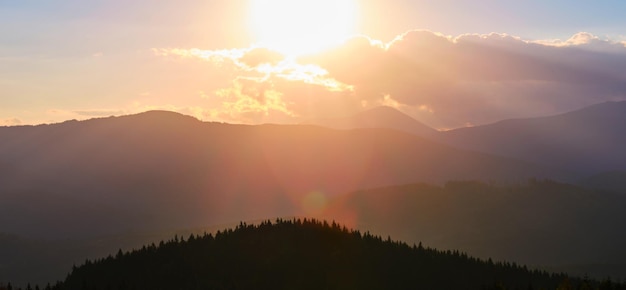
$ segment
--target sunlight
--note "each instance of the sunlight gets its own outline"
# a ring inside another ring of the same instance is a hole
[[[340,43],[348,36],[354,33],[357,9],[356,0],[308,0],[304,1],[282,0],[250,0],[250,13],[249,26],[256,38],[258,45],[270,48],[291,56],[315,52],[331,47]]]
[[[323,192],[319,191],[312,191],[303,197],[302,202],[302,207],[305,212],[310,215],[313,214],[318,214],[322,213],[326,206],[327,202],[327,197]]]

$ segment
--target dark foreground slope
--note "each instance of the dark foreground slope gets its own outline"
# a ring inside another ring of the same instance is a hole
[[[116,256],[84,264],[74,269],[64,282],[57,285],[58,289],[324,289],[487,289],[501,287],[496,289],[554,289],[568,279],[563,275],[552,275],[512,264],[478,260],[457,252],[443,252],[418,246],[413,246],[350,230],[335,224],[306,220],[266,222],[258,226],[241,225],[235,229],[199,237],[190,236],[187,240],[175,239],[157,246],[153,245],[128,253],[119,252]],[[573,279],[569,283],[576,285],[583,282]]]

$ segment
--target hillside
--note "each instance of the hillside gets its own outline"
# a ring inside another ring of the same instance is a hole
[[[564,276],[535,271],[513,264],[479,260],[458,252],[444,252],[418,245],[410,245],[347,229],[336,224],[304,219],[291,221],[277,220],[275,224],[268,221],[257,226],[242,224],[235,229],[225,230],[214,235],[192,236],[186,239],[177,237],[157,246],[153,244],[131,252],[119,252],[113,257],[91,261],[73,269],[69,276],[52,289],[407,289],[541,289],[554,289],[568,279]],[[569,283],[575,286],[581,283],[593,283],[570,278]]]
[[[527,184],[511,185],[495,185],[479,182],[448,182],[444,187],[425,184],[413,184],[358,191],[339,198],[328,209],[327,215],[357,228],[383,235],[391,235],[405,241],[414,242],[420,241],[441,249],[457,249],[482,258],[490,257],[501,260],[507,260],[580,275],[588,275],[598,278],[610,277],[626,279],[626,251],[623,246],[626,242],[626,233],[617,229],[626,228],[626,195],[614,193],[594,191],[571,185],[548,181],[531,180]]]
[[[320,214],[336,196],[361,189],[418,182],[443,183],[449,180],[477,179],[498,182],[518,182],[533,176],[572,179],[568,174],[542,166],[452,148],[406,133],[385,129],[335,130],[316,126],[296,125],[273,125],[251,126],[201,122],[191,117],[164,111],[153,111],[136,115],[67,122],[49,125],[6,127],[0,129],[0,233],[17,239],[0,239],[1,253],[10,253],[0,261],[0,281],[13,277],[30,277],[31,281],[45,281],[62,274],[62,266],[71,264],[81,252],[91,257],[113,247],[133,246],[150,238],[134,237],[139,233],[150,233],[150,237],[163,237],[162,233],[231,223],[241,220],[256,220],[281,216],[307,216]],[[27,263],[38,252],[46,253],[46,260],[37,264]]]
[[[334,130],[313,126],[294,126],[274,125],[252,126],[200,122],[190,117],[168,112],[149,112],[143,114],[50,125],[0,128],[0,195],[3,199],[0,210],[6,218],[0,219],[0,229],[8,233],[27,236],[60,237],[90,236],[138,229],[145,230],[189,228],[228,222],[307,213],[306,197],[313,193],[329,197],[359,189],[414,182],[442,183],[448,180],[471,179],[502,181],[517,181],[532,177],[562,177],[567,175],[551,169],[502,158],[454,149],[409,134],[382,129]]]
[[[338,118],[323,118],[306,121],[305,124],[313,124],[338,129],[376,128],[387,128],[410,133],[424,137],[431,137],[437,133],[437,131],[418,121],[394,108],[386,106],[380,106],[364,111],[348,117]]]
[[[380,107],[368,110],[349,117],[311,120],[307,122],[337,129],[378,128],[386,128],[409,133],[447,144],[453,147],[503,156],[534,163],[538,163],[578,173],[581,178],[606,172],[626,170],[626,152],[621,149],[626,147],[626,110],[626,101],[597,104],[574,111],[547,117],[505,120],[492,124],[461,128],[440,132],[428,127],[398,110],[388,107]]]
[[[571,112],[559,115],[539,118],[506,120],[488,125],[451,130],[441,133],[438,140],[455,147],[505,156],[567,169],[588,175],[615,170],[626,170],[626,136],[626,101],[602,103]]]

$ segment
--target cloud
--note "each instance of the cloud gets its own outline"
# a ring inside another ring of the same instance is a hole
[[[196,48],[187,49],[181,48],[152,48],[153,55],[164,57],[192,58],[198,58],[216,63],[220,63],[229,60],[233,61],[242,57],[251,49],[235,49],[213,50],[204,50]]]
[[[213,92],[204,90],[197,97],[210,105],[211,117],[233,122],[257,123],[262,122],[297,122],[303,119],[348,115],[363,109],[381,105],[393,106],[414,117],[436,128],[451,128],[489,123],[508,118],[532,117],[559,113],[604,101],[626,99],[626,48],[623,43],[603,39],[588,33],[578,33],[566,41],[554,40],[532,41],[505,34],[465,34],[454,37],[423,30],[405,32],[387,44],[362,36],[355,36],[345,41],[342,45],[313,54],[296,58],[289,58],[269,49],[260,47],[215,51],[195,49],[153,49],[156,56],[207,61],[234,74],[232,80]]]
[[[558,45],[527,41],[505,34],[468,34],[455,37],[420,30],[407,32],[385,45],[371,41],[364,37],[355,37],[336,49],[304,58],[302,62],[315,63],[329,72],[329,76],[347,84],[353,85],[358,98],[367,106],[390,103],[417,118],[439,128],[451,128],[463,126],[468,123],[481,124],[497,121],[504,118],[539,116],[561,112],[608,100],[626,99],[626,48],[613,42],[603,41],[589,34],[577,34],[564,44]],[[601,45],[611,45],[612,50],[597,48]]]
[[[250,50],[240,57],[238,60],[249,67],[256,67],[262,64],[276,65],[281,61],[285,59],[285,56],[275,51],[271,50],[267,48],[261,48],[255,48]]]
[[[609,52],[619,52],[626,48],[626,41],[615,41],[608,39],[602,39],[597,36],[587,32],[580,32],[575,34],[567,40],[563,41],[559,39],[543,40],[532,41],[535,43],[541,44],[549,46],[564,47],[577,47],[582,49],[589,50]]]
[[[268,115],[281,114],[293,117],[294,113],[287,109],[287,105],[282,99],[282,93],[274,89],[271,84],[262,80],[258,80],[246,78],[237,78],[233,83],[232,87],[222,89],[217,91],[216,95],[222,99],[222,109],[219,116],[231,120],[236,120],[248,123],[265,123]]]
[[[155,55],[163,57],[172,57],[182,59],[191,58],[200,59],[219,66],[223,69],[233,71],[235,76],[230,83],[212,92],[200,90],[198,94],[199,98],[211,104],[212,113],[211,120],[219,120],[240,123],[296,123],[314,113],[319,114],[345,113],[345,105],[340,105],[342,112],[336,112],[337,105],[345,102],[342,97],[353,93],[353,86],[346,84],[328,76],[329,72],[315,64],[300,63],[296,60],[269,49],[261,47],[256,47],[248,49],[232,50],[227,53],[194,49],[153,49]],[[356,111],[361,107],[351,105],[351,113]]]
[[[20,119],[16,118],[9,118],[5,119],[0,119],[0,126],[17,126],[23,124],[23,123]]]
[[[227,61],[230,66],[238,71],[238,77],[256,78],[257,80],[268,79],[272,77],[279,77],[287,80],[301,82],[323,86],[333,91],[351,90],[352,87],[336,80],[328,77],[328,72],[319,66],[314,64],[302,64],[278,52],[262,47],[254,47],[247,49],[215,50],[185,49],[178,48],[170,49],[152,49],[155,55],[164,57],[197,58],[205,60],[214,64],[225,65]]]

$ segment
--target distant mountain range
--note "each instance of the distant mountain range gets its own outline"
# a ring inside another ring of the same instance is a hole
[[[268,125],[254,126],[207,123],[177,113],[154,111],[137,115],[68,122],[50,125],[0,128],[0,195],[3,199],[0,210],[7,218],[0,219],[0,228],[7,232],[30,236],[80,236],[86,233],[99,234],[135,229],[194,227],[215,223],[306,213],[303,199],[313,192],[331,196],[359,189],[415,182],[440,182],[473,179],[497,181],[523,181],[531,177],[568,177],[564,173],[544,167],[504,158],[455,149],[409,134],[385,129],[333,130],[315,126],[295,125]]]
[[[345,209],[334,213],[346,222],[358,216],[381,231],[394,231],[399,238],[416,239],[417,233],[437,246],[460,246],[453,241],[465,241],[468,248],[480,254],[509,253],[514,247],[499,250],[497,242],[522,238],[518,235],[500,236],[511,232],[528,233],[528,237],[541,238],[549,237],[538,233],[563,225],[566,229],[554,231],[573,238],[573,223],[593,230],[623,225],[619,222],[602,219],[578,219],[554,220],[549,227],[537,227],[515,221],[510,228],[501,223],[471,223],[473,217],[503,221],[500,215],[518,211],[513,205],[526,203],[526,211],[541,213],[547,220],[566,198],[533,204],[534,197],[527,200],[474,199],[488,204],[499,204],[511,211],[505,212],[477,205],[472,201],[477,193],[468,191],[466,212],[447,204],[432,218],[430,232],[418,226],[425,216],[414,216],[423,211],[437,209],[440,205],[423,202],[427,207],[404,211],[416,204],[406,201],[381,200],[376,203],[389,205],[382,217],[342,202],[353,198],[352,192],[405,184],[426,183],[442,185],[450,181],[480,180],[492,185],[517,184],[548,178],[564,182],[579,182],[585,186],[605,190],[585,192],[585,197],[612,192],[623,193],[623,175],[626,157],[625,148],[626,102],[602,104],[558,116],[532,119],[503,121],[492,125],[438,132],[391,108],[379,108],[345,119],[323,121],[337,130],[314,125],[240,125],[201,122],[194,118],[166,111],[153,111],[135,115],[68,122],[49,125],[0,127],[0,253],[8,258],[0,260],[0,282],[20,268],[42,279],[60,271],[58,266],[37,269],[21,261],[33,261],[32,253],[51,253],[47,265],[72,265],[56,253],[72,248],[89,253],[100,253],[98,243],[135,245],[126,236],[144,232],[160,233],[283,216],[312,216],[333,213],[332,209]],[[479,240],[469,240],[453,234],[475,229],[485,234]],[[624,205],[622,200],[607,202],[584,199],[598,206],[598,214],[613,212],[602,210],[605,205]],[[406,220],[405,234],[384,222],[386,218]],[[586,239],[580,240],[594,248],[615,249]],[[577,203],[573,209],[583,217],[590,216]],[[571,263],[596,261],[600,255]],[[455,227],[445,223],[445,216],[455,220]],[[611,237],[603,231],[593,235]],[[569,217],[567,211],[556,215]],[[578,199],[577,194],[563,196]],[[528,262],[543,263],[539,258]],[[526,250],[543,250],[533,246]],[[482,230],[481,225],[493,226]]]
[[[442,132],[439,140],[456,147],[506,156],[566,169],[588,175],[595,174],[606,171],[621,170],[626,170],[626,112],[626,101],[620,102],[607,102],[560,115],[539,118],[506,120],[489,125],[465,128]]]
[[[387,128],[411,133],[458,148],[487,153],[545,165],[570,171],[582,177],[617,170],[626,171],[626,132],[626,101],[601,103],[575,111],[553,116],[536,118],[504,120],[493,124],[462,128],[439,132],[432,129],[397,110],[389,107],[379,107],[345,118],[316,120],[311,122],[316,124],[333,128],[349,129],[362,128]]]
[[[380,106],[362,112],[349,117],[337,118],[322,118],[309,120],[304,124],[313,124],[327,127],[337,129],[375,128],[386,128],[411,133],[419,136],[426,137],[434,136],[438,131],[418,121],[394,108],[386,106]]]

